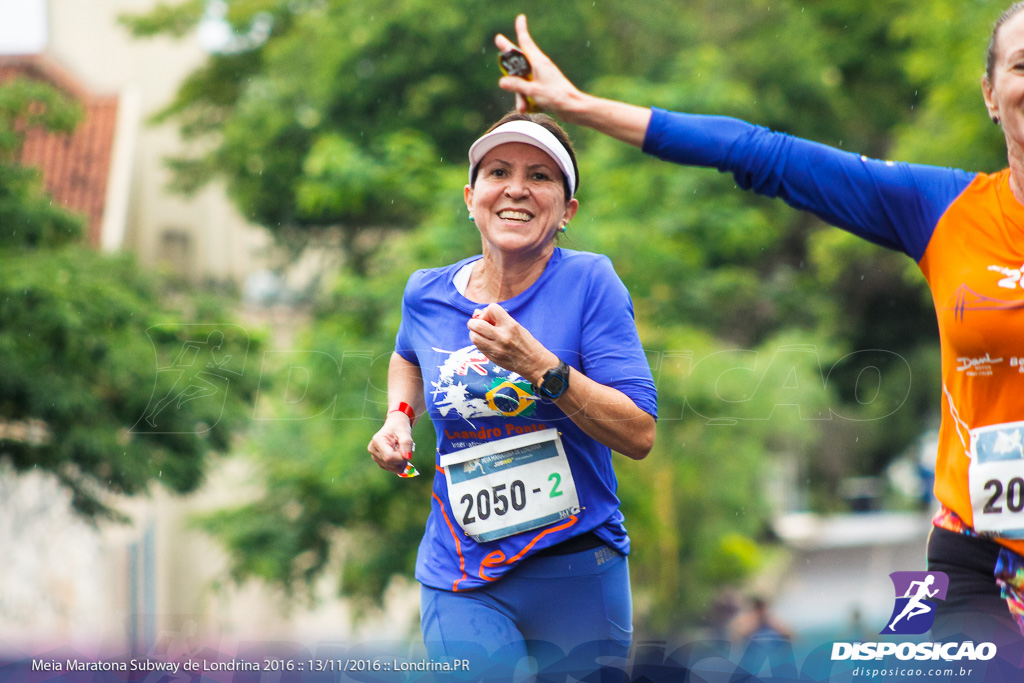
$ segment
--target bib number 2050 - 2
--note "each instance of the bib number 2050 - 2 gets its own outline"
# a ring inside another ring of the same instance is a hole
[[[550,429],[500,440],[442,456],[441,464],[446,476],[450,504],[462,529],[478,542],[494,540],[559,521],[579,512],[580,506],[574,481],[557,430]]]

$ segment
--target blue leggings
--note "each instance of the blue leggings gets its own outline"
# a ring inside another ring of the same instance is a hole
[[[462,669],[466,680],[507,680],[534,673],[539,680],[564,680],[568,674],[580,678],[589,672],[622,670],[630,647],[632,632],[632,609],[627,558],[604,545],[567,555],[547,555],[529,558],[495,583],[469,592],[457,592],[421,587],[421,625],[428,654],[433,661],[468,660],[468,670]]]

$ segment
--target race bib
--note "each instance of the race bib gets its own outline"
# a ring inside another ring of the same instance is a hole
[[[440,460],[447,482],[449,502],[460,527],[477,542],[491,541],[557,522],[579,512],[580,508],[577,491],[558,431],[554,428],[507,438],[442,455]]]
[[[970,430],[971,463],[969,467],[969,488],[973,511],[973,523],[975,531],[994,532],[1005,538],[1024,538],[1024,422],[1015,422],[988,426]]]

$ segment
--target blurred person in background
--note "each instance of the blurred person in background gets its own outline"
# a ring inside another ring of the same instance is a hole
[[[761,596],[754,596],[749,599],[748,607],[734,618],[730,626],[733,642],[739,645],[742,654],[739,663],[739,670],[731,680],[747,680],[746,675],[759,675],[765,666],[769,667],[771,675],[786,679],[796,677],[797,673],[792,645],[793,637],[792,631],[771,613],[767,599]]]

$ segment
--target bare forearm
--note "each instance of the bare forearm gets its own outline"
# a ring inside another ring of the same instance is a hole
[[[655,421],[653,417],[636,406],[632,399],[616,389],[598,383],[573,369],[570,373],[570,386],[555,403],[579,427],[590,437],[616,451],[636,460],[645,458],[653,446],[655,434]]]
[[[575,369],[570,369],[569,386],[554,403],[591,438],[633,459],[643,459],[653,446],[655,421],[653,417],[639,408],[628,396],[614,388],[598,383]],[[517,373],[536,387],[542,384],[546,373],[560,364],[560,358],[544,346],[497,304],[491,304],[467,323],[471,342],[495,364]]]
[[[379,467],[392,472],[401,473],[405,470],[406,462],[411,459],[414,446],[412,435],[412,425],[414,417],[422,413],[425,407],[422,395],[422,374],[418,366],[393,353],[389,362],[388,379],[388,411],[383,425],[370,440],[367,449]],[[413,410],[411,416],[403,404],[407,405]]]
[[[617,389],[598,383],[575,369],[570,369],[569,388],[554,402],[568,417],[590,437],[616,451],[634,459],[644,459],[653,446],[656,424],[653,417],[636,406],[633,400]],[[556,355],[545,349],[533,356],[533,360],[524,371],[524,376],[535,386],[539,386],[546,371],[560,363]]]
[[[407,403],[419,416],[425,409],[423,394],[423,379],[419,366],[409,362],[397,353],[393,353],[389,364],[388,377],[388,411],[395,409],[399,403]]]
[[[559,103],[558,114],[567,121],[592,128],[600,132],[637,147],[642,148],[647,129],[651,118],[651,109],[617,101],[600,98],[577,90],[572,96]]]

